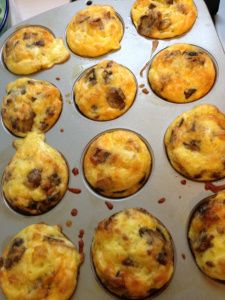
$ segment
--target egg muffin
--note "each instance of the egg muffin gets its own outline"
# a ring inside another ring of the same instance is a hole
[[[150,152],[144,141],[136,133],[126,130],[119,130],[106,131],[92,140],[85,153],[83,163],[83,168],[85,177],[88,183],[94,191],[104,196],[114,198],[120,198],[130,196],[139,190],[146,182],[150,174],[151,170],[152,161]]]
[[[77,80],[74,86],[74,100],[78,108],[83,115],[93,120],[97,120],[102,121],[115,119],[125,113],[129,109],[133,102],[136,94],[137,88],[136,79],[130,70],[123,66],[112,61],[103,61],[91,68],[85,71],[79,80]]]
[[[116,50],[120,48],[120,41],[123,35],[123,25],[121,21],[118,17],[116,12],[111,6],[105,5],[93,5],[79,11],[72,19],[67,28],[66,35],[68,44],[72,52],[81,56],[90,57],[96,57],[107,53],[112,50]]]
[[[38,300],[42,299],[49,300],[69,300],[76,287],[79,268],[83,260],[83,256],[78,253],[71,241],[66,238],[57,225],[51,226],[44,224],[34,224],[25,228],[16,235],[15,235],[3,252],[3,262],[0,268],[0,285],[7,300]]]
[[[35,215],[41,214],[50,210],[60,201],[66,192],[69,178],[68,171],[68,167],[66,161],[58,151],[48,145],[44,141],[44,134],[33,132],[28,134],[26,138],[14,141],[14,145],[16,152],[4,170],[3,181],[3,192],[6,199],[10,206],[17,211],[24,214]]]
[[[171,102],[178,103],[185,103],[197,100],[207,94],[213,85],[216,77],[216,72],[214,64],[210,56],[201,48],[188,44],[175,44],[163,50],[156,55],[152,62],[148,75],[148,79],[151,87],[157,95]]]
[[[3,99],[2,106],[2,110],[1,110],[3,122],[7,129],[16,135],[22,137],[26,136],[28,132],[33,131],[46,132],[55,124],[62,110],[62,100],[60,91],[54,86],[48,82],[43,80],[36,80],[28,78],[20,78],[8,84],[6,88],[7,95]]]
[[[174,259],[172,239],[168,231],[164,225],[147,211],[142,208],[130,208],[119,212],[104,220],[99,223],[94,235],[91,248],[92,259],[96,273],[102,284],[109,290],[119,296],[131,299],[140,299],[151,295],[166,286],[172,277],[174,269]]]
[[[203,104],[197,106],[190,110],[181,114],[180,116],[176,118],[168,128],[165,134],[164,141],[168,157],[173,168],[187,178],[197,181],[211,181],[218,180],[225,177],[225,141],[224,137],[225,127],[225,116],[218,108],[213,105],[207,104]]]
[[[203,200],[197,207],[193,213],[189,225],[188,234],[188,238],[190,247],[195,259],[196,263],[203,273],[212,278],[218,280],[225,281],[225,191],[222,191],[217,194],[209,197]]]
[[[61,63],[67,60],[70,56],[69,52],[64,45],[63,40],[59,38],[55,38],[53,34],[48,30],[41,26],[29,26],[18,29],[14,32],[7,40],[3,49],[3,59],[5,64],[9,70],[13,73],[23,75],[34,73],[41,70],[51,68],[55,64]]]
[[[195,5],[192,0],[136,0],[132,7],[131,14],[133,22],[139,34],[146,37],[151,38],[161,39],[172,38],[183,34],[187,32],[193,25],[197,17],[197,10]]]

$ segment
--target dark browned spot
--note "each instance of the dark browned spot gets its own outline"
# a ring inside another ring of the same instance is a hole
[[[6,101],[6,104],[8,107],[11,103],[12,105],[13,100],[10,98],[9,97]]]
[[[96,148],[94,153],[93,154],[90,158],[91,162],[95,165],[103,163],[105,163],[108,158],[111,154],[111,153],[103,149],[97,148]]]
[[[26,249],[24,245],[24,240],[21,238],[18,238],[14,239],[11,245],[8,253],[6,258],[4,262],[4,266],[6,269],[10,269],[13,265],[17,264],[21,259]]]
[[[135,265],[134,261],[130,258],[128,257],[122,261],[122,264],[125,266],[129,266],[134,267]]]
[[[0,257],[0,267],[1,269],[4,265],[4,261],[3,257]]]
[[[37,35],[37,33],[33,32],[24,32],[23,36],[23,40],[27,40],[33,38],[35,38]]]
[[[103,79],[105,84],[111,83],[110,82],[110,80],[113,73],[111,70],[107,70],[105,69],[102,74]]]
[[[33,188],[36,188],[41,185],[40,184],[42,179],[41,175],[42,171],[43,170],[35,168],[33,169],[28,173],[27,178],[27,179],[29,183]]]
[[[207,235],[205,231],[202,231],[200,234],[198,241],[198,244],[195,250],[199,252],[203,252],[212,247],[213,245],[212,241],[214,238],[214,236],[212,235]]]
[[[51,185],[53,186],[57,186],[61,183],[61,179],[59,175],[57,173],[53,173],[52,175],[48,177],[49,180]]]
[[[178,56],[181,55],[181,51],[179,50],[172,50],[174,51],[169,51],[165,54],[164,59],[166,60],[173,59]]]
[[[201,141],[199,140],[190,140],[192,141],[184,142],[183,143],[183,144],[185,147],[186,148],[189,150],[194,151],[200,151],[200,149]]]
[[[203,53],[192,51],[186,51],[182,53],[186,56],[185,57],[189,63],[193,64],[204,65],[205,61],[205,59],[202,54]]]
[[[108,91],[106,97],[106,99],[110,107],[117,109],[121,109],[120,110],[124,109],[125,105],[125,103],[124,99],[126,98],[121,88],[119,88],[111,87]]]
[[[106,68],[111,68],[113,64],[113,61],[109,61],[106,66]]]
[[[169,4],[173,4],[173,0],[166,0],[166,3]]]
[[[45,41],[43,40],[39,40],[35,42],[34,41],[34,45],[40,47],[44,47],[45,45]]]
[[[37,101],[37,98],[32,96],[31,99],[31,100],[33,103],[36,99]]]
[[[179,128],[183,125],[184,121],[184,119],[182,117],[178,125]]]
[[[206,264],[209,268],[210,266],[210,268],[215,267],[214,263],[211,261],[206,261],[205,265]]]
[[[95,70],[93,67],[92,69],[91,69],[86,73],[85,77],[88,81],[90,83],[93,85],[94,85],[98,82],[97,81]]]
[[[220,179],[222,176],[220,172],[213,172],[210,177],[215,180],[216,179]]]
[[[54,116],[55,113],[54,108],[50,107],[47,107],[46,111],[45,111],[47,115],[51,117]]]
[[[159,252],[157,255],[156,260],[162,265],[166,265],[167,263],[167,252],[165,251],[161,251],[163,252]]]
[[[26,82],[30,85],[35,85],[35,81],[31,80],[29,80]]]
[[[197,123],[193,122],[191,127],[190,130],[191,131],[195,132],[196,130],[196,124]]]
[[[153,9],[157,7],[155,4],[151,3],[149,6],[149,9]]]
[[[104,24],[101,18],[97,17],[99,18],[93,18],[89,20],[89,24],[92,26],[97,27],[101,30],[105,29],[104,28]]]
[[[149,245],[152,245],[154,240],[154,231],[151,229],[146,227],[142,227],[139,229],[139,233],[140,237],[144,238]]]
[[[36,115],[35,114],[31,109],[26,116],[22,116],[22,118],[20,119],[16,117],[17,118],[10,118],[11,124],[13,129],[18,130],[16,131],[26,132],[31,131],[32,127],[33,127],[34,119]]]
[[[43,131],[47,129],[49,125],[46,121],[41,121],[40,124],[40,129]]]
[[[188,89],[185,89],[184,91],[185,99],[189,99],[197,90],[198,89],[192,88]]]

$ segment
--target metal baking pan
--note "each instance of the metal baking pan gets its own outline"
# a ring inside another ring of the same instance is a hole
[[[175,246],[175,272],[172,280],[167,288],[155,298],[162,300],[174,299],[172,300],[192,299],[199,300],[224,299],[225,285],[209,279],[201,273],[196,265],[189,249],[186,236],[188,220],[193,207],[201,200],[212,193],[205,190],[203,183],[198,183],[187,180],[186,186],[180,183],[183,177],[174,171],[168,160],[164,149],[163,140],[164,134],[169,124],[181,113],[201,103],[211,103],[216,105],[225,113],[224,95],[225,69],[225,56],[211,19],[203,0],[194,0],[198,10],[198,17],[192,29],[187,33],[177,38],[160,41],[155,53],[174,43],[189,43],[197,45],[208,51],[214,59],[217,70],[217,78],[214,86],[208,94],[196,102],[185,104],[175,104],[164,101],[152,92],[148,85],[146,71],[143,78],[139,75],[141,70],[151,56],[152,40],[144,38],[137,33],[130,17],[130,11],[133,1],[127,0],[120,1],[112,0],[95,0],[94,4],[109,4],[113,6],[122,18],[124,22],[125,30],[121,45],[121,49],[98,58],[91,59],[80,57],[71,53],[71,58],[65,63],[29,76],[36,79],[43,79],[53,83],[60,89],[63,97],[63,111],[57,123],[46,135],[46,141],[64,154],[70,167],[70,187],[76,187],[82,190],[80,194],[74,194],[68,191],[60,203],[53,209],[47,213],[40,216],[31,217],[20,215],[8,207],[1,193],[0,210],[0,252],[17,232],[32,223],[43,222],[51,224],[62,224],[64,233],[77,245],[79,229],[84,229],[84,242],[85,262],[81,267],[77,289],[72,299],[80,300],[89,299],[118,299],[100,285],[96,279],[89,254],[91,242],[94,230],[98,222],[116,212],[129,207],[142,207],[147,209],[164,223],[171,233]],[[105,204],[106,199],[93,192],[85,181],[82,171],[82,158],[85,148],[91,139],[103,131],[116,128],[126,128],[141,134],[150,145],[153,155],[153,166],[151,175],[148,181],[140,191],[129,197],[112,201],[114,206],[113,210],[109,210]],[[91,121],[80,114],[73,103],[72,94],[73,84],[83,70],[104,59],[114,60],[126,66],[135,74],[138,84],[145,84],[150,94],[145,94],[139,89],[134,103],[127,113],[115,120],[104,122]],[[86,6],[86,1],[80,0],[37,16],[20,24],[25,25],[36,24],[46,26],[58,37],[63,37],[66,44],[65,32],[66,27],[75,13]],[[5,129],[1,120],[0,125],[0,177],[5,167],[15,152],[12,146],[12,141],[16,138]],[[0,99],[4,97],[6,84],[20,77],[9,73],[1,60],[0,65]],[[0,38],[0,49],[4,44],[5,40],[16,28],[12,27]],[[73,176],[71,172],[73,167],[79,167],[79,176]],[[76,217],[71,216],[71,211],[74,207],[79,211]],[[166,199],[164,203],[157,203],[162,196]],[[72,226],[68,227],[68,220],[72,221]],[[0,299],[4,300],[4,296],[0,293]]]

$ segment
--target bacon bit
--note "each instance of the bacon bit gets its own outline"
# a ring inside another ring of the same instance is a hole
[[[60,132],[64,132],[64,129],[62,128],[61,127]]]
[[[108,209],[111,210],[112,210],[114,206],[113,205],[110,201],[105,201],[105,203]]]
[[[149,90],[148,92],[147,88],[142,89],[142,92],[145,94],[149,94]]]
[[[60,77],[56,77],[55,79],[59,81],[60,79]]]
[[[81,239],[83,238],[84,234],[84,230],[82,229],[80,229],[78,237]]]
[[[84,242],[81,238],[81,241],[80,239],[78,243],[79,247],[79,253],[82,254],[83,252],[84,246]]]
[[[0,268],[3,267],[4,263],[4,261],[3,257],[0,257]]]
[[[183,185],[186,185],[187,181],[184,179],[179,182]]]
[[[78,212],[79,211],[75,208],[74,207],[71,211],[71,215],[75,217],[76,215],[77,217]]]
[[[153,40],[152,43],[152,48],[150,58],[149,62],[148,60],[147,62],[141,70],[140,72],[140,76],[143,77],[143,73],[145,70],[150,64],[153,53],[155,52],[158,46],[159,42],[158,40]]]
[[[76,176],[79,174],[79,169],[75,167],[72,169],[72,172],[75,177]]]
[[[184,260],[186,259],[186,256],[183,252],[181,255]]]
[[[217,186],[210,182],[205,182],[205,190],[209,190],[215,193],[219,192],[220,191],[225,189],[225,184]]]
[[[167,198],[163,197],[159,199],[158,202],[160,204],[164,203],[166,200],[166,199]]]
[[[66,222],[66,226],[69,227],[73,226],[72,225],[72,221],[71,220],[67,220]]]
[[[140,88],[144,88],[145,84],[140,84],[139,86]]]
[[[75,188],[69,188],[68,186],[68,191],[69,191],[76,194],[80,194],[81,193],[81,189]]]

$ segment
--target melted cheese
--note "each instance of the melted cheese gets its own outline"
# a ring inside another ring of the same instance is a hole
[[[44,135],[33,132],[28,134],[24,140],[15,140],[14,145],[17,151],[7,166],[4,171],[3,184],[3,191],[6,199],[13,208],[27,214],[39,214],[49,210],[61,200],[67,188],[68,182],[68,168],[66,162],[60,153],[48,145],[44,141]]]
[[[49,300],[68,300],[71,296],[75,289],[77,284],[77,278],[79,267],[82,262],[83,258],[77,251],[75,247],[61,232],[58,226],[50,226],[43,224],[35,224],[27,227],[17,234],[3,252],[4,265],[0,269],[0,285],[5,295],[8,300],[38,300],[42,299]]]
[[[69,24],[67,28],[67,41],[70,48],[73,52],[81,56],[94,57],[102,55],[112,50],[116,50],[120,48],[120,41],[123,35],[123,26],[115,11],[111,6],[103,5],[92,5],[78,12],[73,18]]]
[[[209,104],[202,104],[182,114],[174,120],[167,130],[165,136],[164,141],[169,159],[172,165],[175,169],[177,171],[188,178],[198,181],[211,181],[220,179],[225,176],[225,155],[224,157],[225,149],[224,131],[225,125],[225,115],[214,106]]]
[[[62,39],[54,38],[53,34],[46,29],[42,27],[34,26],[29,26],[17,30],[7,41],[3,49],[3,59],[8,69],[12,72],[16,74],[24,75],[34,73],[40,70],[45,69],[51,68],[54,64],[61,63],[67,60],[70,56],[69,51],[65,47]]]

